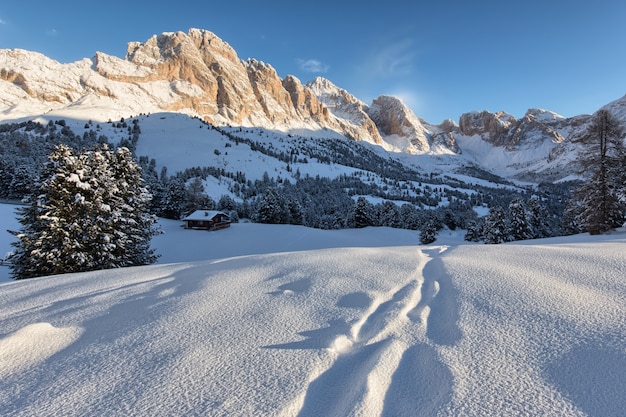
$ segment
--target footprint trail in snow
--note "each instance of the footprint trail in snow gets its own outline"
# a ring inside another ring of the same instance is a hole
[[[452,374],[439,359],[436,349],[436,345],[453,345],[461,336],[457,326],[458,314],[455,297],[455,290],[438,257],[448,248],[441,246],[418,251],[416,255],[418,261],[416,269],[411,275],[400,281],[400,285],[388,293],[375,297],[361,318],[334,339],[328,347],[337,356],[331,366],[315,375],[298,401],[298,416],[302,417],[319,415],[332,416],[371,415],[395,416],[414,415],[417,409],[429,415],[434,414],[450,401],[452,393]],[[286,416],[295,410],[291,407]]]

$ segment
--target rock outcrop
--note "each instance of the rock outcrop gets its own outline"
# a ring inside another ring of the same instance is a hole
[[[526,143],[534,141],[548,141],[556,144],[561,143],[565,140],[562,132],[567,129],[567,119],[555,113],[540,109],[531,109],[519,120],[504,112],[491,113],[487,111],[465,113],[460,117],[459,128],[460,133],[469,136],[478,135],[486,141],[494,145],[504,147],[511,150],[521,143]]]
[[[381,96],[374,100],[371,106],[367,109],[367,113],[386,137],[389,142],[395,140],[396,147],[400,147],[402,151],[414,154],[419,154],[432,152],[439,153],[443,151],[452,152],[459,152],[451,132],[445,132],[439,127],[431,125],[416,116],[411,109],[401,102],[398,98],[390,96]]]

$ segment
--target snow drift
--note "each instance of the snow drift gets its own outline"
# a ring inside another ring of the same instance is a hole
[[[219,232],[191,231],[168,222],[165,234],[154,240],[166,263],[150,266],[55,276],[0,284],[0,409],[5,416],[50,415],[134,415],[293,416],[536,415],[619,416],[626,407],[623,394],[626,377],[626,264],[624,231],[601,237],[578,236],[500,245],[467,244],[444,233],[434,245],[419,246],[414,232],[382,228],[327,231],[288,226],[238,224]]]

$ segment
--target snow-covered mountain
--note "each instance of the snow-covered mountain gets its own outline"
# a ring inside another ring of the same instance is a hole
[[[0,51],[0,120],[10,121],[41,116],[100,121],[117,120],[140,114],[167,112],[185,114],[219,126],[255,127],[286,134],[309,132],[330,137],[342,136],[376,145],[415,166],[423,166],[423,158],[406,158],[402,155],[438,157],[447,154],[446,165],[453,161],[455,167],[471,164],[505,177],[534,181],[560,180],[574,173],[572,161],[578,148],[577,141],[589,122],[589,115],[566,118],[546,110],[532,109],[519,120],[503,112],[469,112],[462,115],[458,123],[449,120],[439,125],[433,125],[419,118],[396,97],[380,96],[368,105],[328,80],[319,77],[305,85],[291,75],[281,78],[271,65],[254,59],[241,60],[231,46],[209,31],[191,28],[188,32],[169,32],[154,36],[145,42],[130,42],[124,59],[97,52],[94,57],[64,65],[38,53],[15,49]],[[626,124],[626,96],[607,105]]]

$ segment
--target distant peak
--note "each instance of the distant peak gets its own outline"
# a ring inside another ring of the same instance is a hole
[[[565,117],[557,113],[548,110],[537,108],[530,108],[526,113],[527,116],[531,116],[537,120],[542,121],[550,121],[554,120],[565,119]]]
[[[346,91],[337,86],[329,80],[321,76],[317,76],[312,80],[306,83],[307,87],[311,88],[314,91],[319,95],[318,93],[336,93]]]

